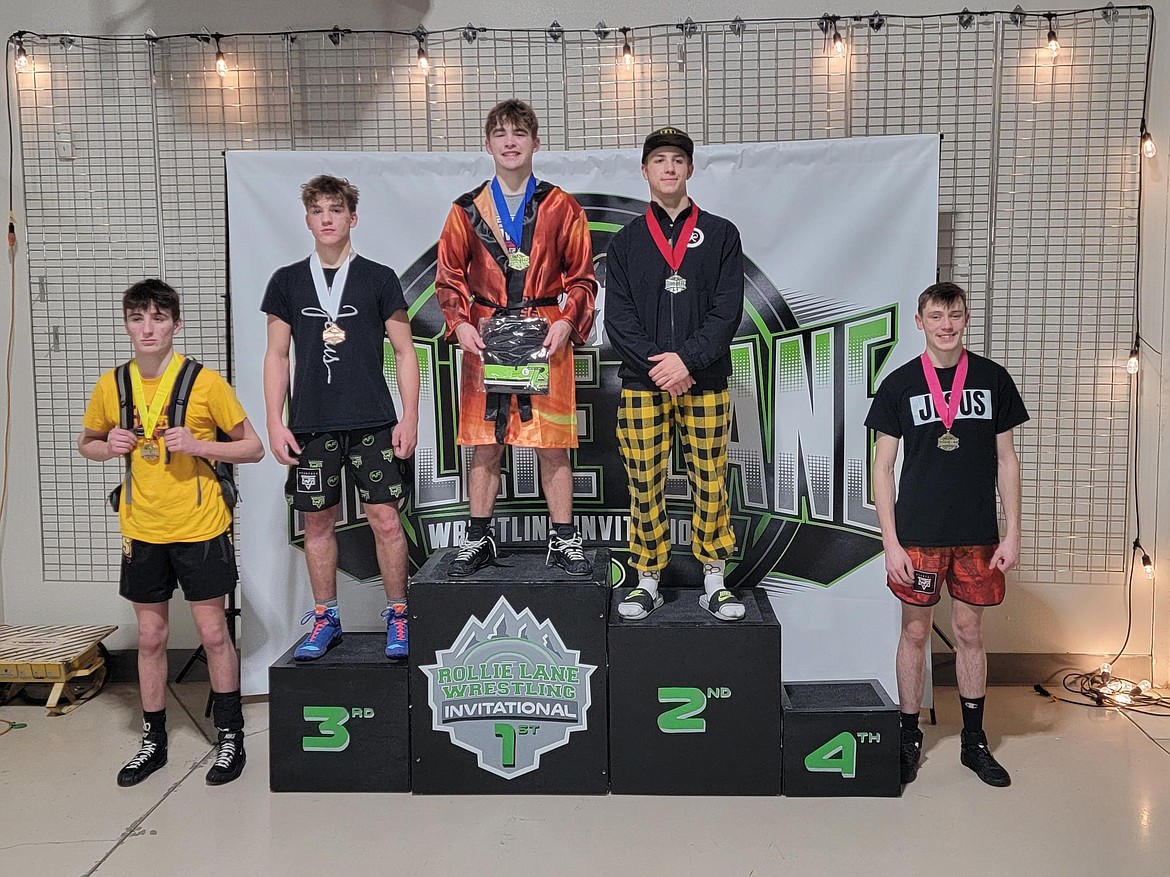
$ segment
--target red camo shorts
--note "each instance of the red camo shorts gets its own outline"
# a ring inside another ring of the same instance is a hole
[[[931,606],[937,604],[941,597],[941,586],[944,581],[952,598],[974,606],[995,606],[1003,601],[1005,594],[1005,577],[1003,571],[990,565],[998,545],[972,545],[945,547],[904,547],[914,567],[914,579],[912,585],[904,585],[889,579],[887,585],[897,598],[910,605]]]

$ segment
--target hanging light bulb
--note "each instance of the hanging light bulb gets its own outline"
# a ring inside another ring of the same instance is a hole
[[[1055,27],[1055,15],[1052,13],[1045,14],[1049,24],[1049,30],[1047,36],[1047,45],[1052,55],[1054,60],[1059,53],[1061,48],[1060,44],[1057,38]]]
[[[1141,126],[1140,148],[1142,155],[1148,159],[1154,158],[1158,152],[1152,136],[1146,128],[1145,121],[1143,118]]]
[[[832,41],[832,45],[835,55],[839,58],[845,58],[847,47],[845,42],[838,31],[835,26]]]
[[[1140,366],[1139,350],[1137,345],[1135,344],[1130,353],[1126,363],[1126,371],[1131,375],[1137,374],[1139,370]]]
[[[215,67],[217,74],[221,77],[226,77],[229,70],[226,59],[220,45],[219,36],[215,37],[216,52],[215,55]]]
[[[417,56],[418,65],[421,70],[425,72],[429,70],[430,63],[429,60],[429,56],[424,44],[420,40]]]
[[[1153,580],[1155,570],[1151,558],[1148,553],[1143,552],[1142,557],[1142,564],[1144,572],[1149,580]]]
[[[622,28],[621,30],[625,38],[622,51],[624,62],[627,68],[631,68],[633,64],[633,52],[628,33],[630,28]]]
[[[17,37],[15,42],[14,63],[14,67],[17,73],[26,72],[29,64],[28,57],[21,38]]]

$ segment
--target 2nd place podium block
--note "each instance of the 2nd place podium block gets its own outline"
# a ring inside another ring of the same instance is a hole
[[[436,552],[412,580],[410,593],[413,790],[417,793],[538,793],[605,794],[607,787],[606,618],[609,593],[609,550],[587,550],[594,567],[590,577],[573,577],[545,565],[545,550],[518,550],[501,554],[496,563],[466,578],[450,578],[448,568],[455,549]]]
[[[698,605],[699,590],[663,589],[664,605],[640,621],[621,620],[616,606],[630,589],[621,589],[613,593],[609,629],[610,677],[609,681],[611,790],[617,794],[718,795],[778,795],[780,791],[780,626],[763,591],[743,591],[746,617],[738,622],[719,621]]]

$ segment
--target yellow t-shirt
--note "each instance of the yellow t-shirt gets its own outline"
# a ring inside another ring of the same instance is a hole
[[[219,483],[211,468],[195,457],[173,452],[168,463],[161,435],[168,427],[167,411],[168,399],[155,431],[162,453],[155,462],[143,459],[140,452],[146,441],[142,437],[132,455],[131,467],[132,487],[129,504],[124,490],[119,514],[122,535],[145,542],[160,543],[206,541],[223,533],[231,525],[231,514],[223,500]],[[197,375],[188,405],[185,424],[197,440],[216,441],[216,426],[228,432],[244,421],[247,415],[229,384],[215,371],[205,367]],[[95,387],[82,422],[87,429],[102,434],[119,425],[120,415],[115,375],[113,369],[102,375]],[[150,406],[162,377],[142,380],[146,404]],[[139,412],[135,409],[135,426],[141,425]],[[117,458],[124,476],[124,460]]]

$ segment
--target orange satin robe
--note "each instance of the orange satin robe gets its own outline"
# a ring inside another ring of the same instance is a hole
[[[523,274],[523,300],[564,296],[561,306],[539,306],[535,311],[550,322],[567,319],[572,326],[569,342],[550,359],[550,394],[531,396],[533,419],[523,422],[513,396],[504,443],[537,448],[577,448],[577,419],[572,345],[583,344],[592,327],[597,287],[593,266],[590,233],[586,214],[572,196],[555,186],[540,181],[534,194],[535,224],[531,232],[531,246],[525,249],[531,262]],[[506,273],[496,259],[506,252],[489,185],[485,184],[454,202],[438,243],[436,295],[447,322],[446,340],[456,344],[455,332],[460,323],[469,322],[478,329],[481,319],[493,316],[494,308],[472,301],[472,295],[503,305],[508,304]],[[482,385],[483,363],[479,357],[464,355],[461,378],[458,444],[467,446],[496,443],[494,422],[484,419],[487,396]],[[494,253],[480,236],[490,234],[499,247]]]

